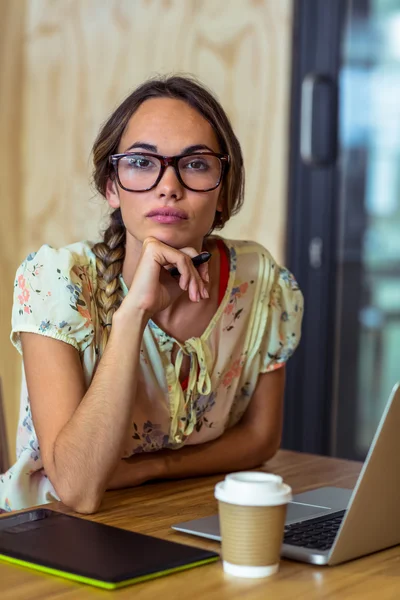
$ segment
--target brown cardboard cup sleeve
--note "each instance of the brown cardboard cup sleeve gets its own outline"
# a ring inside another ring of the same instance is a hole
[[[261,472],[242,472],[227,475],[224,481],[220,482],[215,489],[215,496],[218,500],[222,547],[223,568],[227,573],[241,577],[266,577],[278,571],[280,552],[282,544],[287,504],[292,499],[291,488],[283,482],[281,477]]]

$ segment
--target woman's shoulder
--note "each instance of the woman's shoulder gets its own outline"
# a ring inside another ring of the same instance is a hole
[[[268,249],[260,243],[255,241],[222,239],[230,251],[231,260],[231,264],[241,275],[256,279],[257,277],[261,277],[267,285],[272,286],[276,283],[280,286],[291,289],[293,291],[299,291],[299,286],[294,276],[288,269],[277,262],[274,257]]]
[[[270,251],[261,244],[255,241],[249,240],[237,240],[221,238],[228,250],[230,257],[230,262],[231,270],[236,271],[239,276],[244,276],[256,279],[261,276],[263,278],[269,278],[270,274],[276,269],[277,264]]]
[[[16,278],[26,277],[32,281],[46,281],[51,280],[56,285],[62,285],[67,281],[77,278],[89,281],[93,288],[96,284],[96,259],[93,249],[94,243],[90,241],[79,241],[63,247],[57,247],[47,244],[42,245],[38,250],[29,254],[18,268]]]
[[[220,239],[224,242],[231,254],[252,254],[255,256],[263,256],[268,259],[275,262],[272,255],[268,249],[258,242],[251,240],[239,240],[224,238],[218,238],[216,239]]]
[[[29,263],[40,263],[46,267],[54,265],[67,266],[70,268],[75,266],[82,267],[91,267],[96,264],[96,258],[93,252],[94,243],[89,241],[79,241],[63,247],[55,247],[49,244],[44,244],[36,251],[30,253],[22,263],[25,267]]]
[[[96,266],[92,243],[85,241],[58,248],[45,244],[36,252],[30,253],[17,270],[14,285],[14,300],[12,314],[12,332],[11,339],[14,345],[21,351],[20,332],[31,332],[38,333],[64,341],[83,351],[93,338],[95,322],[94,295],[96,287]]]

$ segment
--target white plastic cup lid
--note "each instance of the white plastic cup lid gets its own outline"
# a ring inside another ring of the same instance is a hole
[[[262,472],[244,471],[227,475],[224,481],[219,482],[215,488],[215,497],[222,502],[233,504],[251,506],[273,506],[286,504],[292,500],[292,491],[290,487],[282,481],[282,477],[275,475]]]

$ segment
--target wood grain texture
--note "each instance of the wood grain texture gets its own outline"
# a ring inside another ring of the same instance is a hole
[[[22,240],[24,234],[21,216],[22,188],[21,150],[22,130],[22,98],[24,71],[23,43],[25,8],[24,2],[10,2],[6,0],[0,0],[0,155],[0,202],[1,208],[0,231],[0,263],[1,267],[0,302],[0,376],[3,382],[4,402],[11,460],[15,457],[14,445],[19,407],[19,386],[21,362],[17,353],[13,349],[9,340],[14,278],[21,250]]]
[[[98,221],[104,213],[104,201],[94,197],[88,183],[90,176],[90,150],[100,124],[119,102],[136,86],[150,76],[158,73],[185,72],[193,73],[214,90],[229,114],[243,148],[247,173],[246,202],[242,213],[227,226],[225,234],[232,237],[256,239],[268,246],[278,259],[283,258],[287,136],[290,72],[290,53],[292,0],[237,0],[227,3],[210,0],[135,0],[71,0],[60,3],[49,0],[32,0],[27,4],[26,71],[24,102],[24,155],[23,215],[32,225],[24,241],[24,254],[45,242],[58,245],[81,239],[98,237]]]
[[[161,598],[174,599],[188,597],[201,600],[237,599],[262,600],[266,598],[278,598],[282,600],[321,600],[353,599],[372,600],[394,600],[399,597],[400,583],[400,546],[334,567],[319,567],[282,559],[279,573],[265,580],[247,580],[234,578],[224,574],[220,562],[141,584],[112,593],[94,590],[81,585],[0,563],[1,600],[24,600],[28,597],[45,599],[57,596],[70,600],[107,597],[150,599]],[[170,527],[175,522],[216,514],[217,506],[213,491],[216,484],[223,476],[214,476],[181,481],[153,483],[134,489],[108,492],[98,514],[86,518],[138,532],[195,546],[220,551],[218,543],[175,532]],[[322,485],[353,487],[361,467],[360,463],[284,451],[280,451],[264,468],[270,472],[282,475],[296,494]],[[51,508],[73,514],[60,503],[54,503]]]
[[[106,221],[107,210],[104,200],[96,196],[91,186],[91,147],[100,125],[117,105],[133,88],[152,75],[176,72],[192,72],[216,93],[227,111],[242,145],[247,173],[246,199],[242,212],[229,223],[223,233],[227,237],[257,240],[267,246],[278,260],[283,260],[284,233],[286,214],[286,167],[290,71],[292,0],[231,0],[225,3],[209,0],[46,0],[0,0],[6,8],[1,21],[7,36],[1,40],[1,59],[7,68],[0,75],[12,112],[21,116],[12,126],[5,116],[0,123],[0,140],[5,129],[21,139],[20,160],[21,180],[17,190],[11,186],[1,197],[8,204],[7,241],[8,270],[3,282],[7,302],[1,308],[5,321],[9,323],[12,276],[21,260],[44,243],[60,246],[82,239],[97,239]],[[7,350],[7,365],[12,373],[5,385],[10,437],[14,438],[19,389],[18,357],[7,341],[5,325],[1,343]],[[16,31],[17,16],[22,14],[24,31]],[[12,140],[2,144],[3,152],[12,146]],[[15,66],[24,63],[23,76]]]

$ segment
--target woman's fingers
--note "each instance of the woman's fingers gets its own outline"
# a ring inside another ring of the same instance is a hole
[[[208,298],[208,292],[204,283],[197,269],[193,264],[190,256],[182,253],[182,258],[178,259],[176,264],[180,274],[179,284],[182,290],[187,290],[190,300],[197,303],[201,299]]]
[[[199,285],[201,297],[205,299],[209,298],[209,295],[207,287],[209,282],[209,265],[208,261],[201,264],[197,267],[195,267],[196,273],[199,279]]]
[[[155,261],[168,272],[172,269],[177,272],[176,276],[172,275],[181,289],[188,292],[189,297],[191,301],[197,302],[201,299],[205,299],[209,297],[206,283],[208,276],[208,267],[206,263],[201,264],[196,268],[191,259],[198,255],[198,251],[191,247],[186,247],[181,249],[177,249],[167,245],[154,238],[147,238],[143,245],[143,249],[146,256],[149,252]]]
[[[176,261],[176,266],[180,274],[179,280],[179,284],[182,290],[187,290],[189,297],[192,301],[197,302],[201,299],[206,299],[210,297],[206,285],[209,281],[208,268],[208,263],[203,263],[197,267],[193,264],[192,259],[199,254],[195,249],[189,247],[178,250],[186,257],[185,260],[180,259]]]
[[[207,262],[202,264],[197,267],[198,272],[203,281],[207,284],[210,280],[209,275],[209,262]]]
[[[175,265],[178,270],[180,275],[178,275],[179,279],[179,285],[183,291],[189,290],[189,286],[192,278],[193,278],[193,265],[191,259],[189,255],[180,252],[175,264]]]
[[[200,302],[200,299],[205,299],[209,298],[207,287],[199,271],[199,267],[195,267],[192,262],[190,269],[192,276],[191,282],[189,284],[189,296],[192,301]]]

